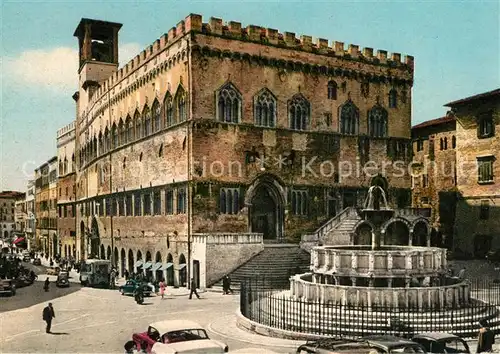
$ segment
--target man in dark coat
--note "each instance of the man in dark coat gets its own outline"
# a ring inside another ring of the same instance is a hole
[[[46,333],[50,333],[51,327],[52,319],[55,318],[55,313],[51,303],[49,303],[47,307],[44,308],[43,313],[43,319],[46,323]]]
[[[199,300],[200,298],[200,297],[196,290],[197,286],[196,282],[193,277],[192,279],[191,277],[190,289],[191,287],[190,292],[189,299],[192,299],[192,295],[195,294]]]
[[[476,353],[489,353],[493,352],[493,345],[495,342],[495,336],[494,332],[490,329],[488,324],[486,320],[479,321],[480,327],[478,338],[478,343]]]

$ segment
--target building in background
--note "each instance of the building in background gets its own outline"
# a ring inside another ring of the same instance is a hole
[[[57,230],[58,240],[61,244],[61,248],[59,252],[62,257],[76,257],[76,220],[75,215],[76,211],[75,200],[75,179],[76,175],[75,170],[75,126],[73,122],[57,131],[58,165],[58,192],[57,203],[58,213]]]
[[[456,121],[454,115],[450,113],[447,116],[421,123],[412,128],[413,149],[412,204],[414,208],[431,208],[430,222],[432,227],[431,238],[431,244],[435,246],[452,247],[455,218],[456,192]]]
[[[200,15],[190,15],[119,70],[118,65],[118,33],[122,24],[82,19],[74,34],[79,39],[79,90],[73,97],[77,104],[76,135],[77,253],[79,258],[98,257],[111,259],[121,270],[140,271],[156,277],[166,277],[168,284],[183,285],[191,275],[203,286],[249,259],[253,254],[242,251],[253,235],[261,234],[267,242],[298,242],[305,231],[313,231],[348,207],[361,205],[370,185],[382,185],[392,206],[410,206],[410,177],[406,168],[411,160],[411,91],[413,83],[413,57],[407,56],[403,62],[399,53],[388,56],[386,51],[349,45],[347,51],[343,42],[314,41],[309,35],[297,39],[294,34],[253,26],[243,27],[233,20],[226,25],[216,17],[204,24]],[[205,252],[212,242],[235,246],[224,260]],[[404,225],[397,230],[408,241],[411,230]],[[368,175],[362,168],[371,161],[372,167]],[[348,232],[339,243],[352,242]]]
[[[15,223],[15,229],[13,233],[16,238],[12,241],[16,244],[16,247],[21,248],[27,249],[28,245],[26,237],[26,223],[27,219],[26,200],[26,193],[22,193],[16,198],[15,205],[15,213],[14,217]]]
[[[36,244],[35,239],[35,223],[36,219],[35,210],[35,180],[29,180],[27,184],[26,198],[25,203],[26,201],[26,222],[25,235],[27,242],[28,249],[34,249]]]
[[[24,195],[22,192],[12,191],[2,191],[0,194],[0,232],[1,238],[5,240],[5,242],[12,242],[14,237],[14,233],[16,228],[15,220],[15,216],[16,212],[15,205],[16,201]]]
[[[35,170],[35,183],[36,193],[35,200],[36,222],[36,237],[37,247],[46,255],[52,259],[58,252],[57,223],[57,156],[55,156]]]
[[[445,106],[450,107],[456,118],[456,149],[457,171],[457,200],[453,248],[482,258],[490,249],[500,249],[500,103],[500,89],[491,91],[462,99],[447,104]]]

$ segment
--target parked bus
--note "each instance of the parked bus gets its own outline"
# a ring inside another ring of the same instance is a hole
[[[80,281],[83,286],[87,286],[94,287],[98,286],[107,287],[109,286],[111,269],[111,261],[109,260],[90,259],[88,260],[82,261],[81,265],[80,274]]]

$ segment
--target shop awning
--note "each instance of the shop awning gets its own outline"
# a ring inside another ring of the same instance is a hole
[[[13,241],[13,244],[17,244],[25,240],[25,239],[24,237],[20,237]]]
[[[162,266],[161,270],[166,270],[174,265],[172,264],[174,263],[166,263],[166,264]]]
[[[162,263],[160,262],[158,262],[154,264],[152,268],[152,271],[156,271],[160,269],[162,267]]]
[[[150,262],[146,262],[143,267],[145,269],[149,269],[152,265],[152,263]]]
[[[142,266],[143,262],[142,260],[139,260],[135,262],[134,267],[138,267]]]
[[[181,270],[185,268],[186,266],[186,264],[180,264],[178,269]]]

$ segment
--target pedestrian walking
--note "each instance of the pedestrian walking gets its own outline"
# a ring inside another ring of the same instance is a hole
[[[233,291],[231,287],[231,278],[227,275],[226,274],[227,281],[227,285],[228,295],[229,293],[233,294]]]
[[[228,286],[227,276],[224,276],[222,280],[223,294],[224,295],[226,295],[228,292],[229,284]]]
[[[495,336],[494,332],[490,329],[487,321],[484,319],[479,321],[480,329],[479,328],[478,343],[476,353],[493,353],[493,345],[495,342]]]
[[[47,307],[44,308],[42,318],[43,316],[43,319],[46,323],[46,333],[51,333],[51,327],[52,319],[55,318],[55,313],[53,308],[52,303],[49,303]]]
[[[125,269],[123,273],[126,281],[127,280],[129,279],[129,274],[128,270]]]
[[[44,288],[45,292],[48,292],[49,290],[49,286],[50,282],[48,277],[47,277],[44,283]]]
[[[165,289],[166,291],[166,286],[164,280],[165,279],[162,279],[159,284],[160,290],[161,299],[163,300],[164,299]]]
[[[199,300],[200,298],[200,297],[196,290],[197,286],[196,282],[195,282],[194,278],[191,278],[190,289],[191,287],[190,292],[189,299],[192,299],[192,295],[195,294]]]

